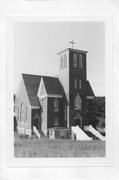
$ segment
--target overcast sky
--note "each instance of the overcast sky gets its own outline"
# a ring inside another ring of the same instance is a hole
[[[90,82],[96,96],[105,96],[105,26],[104,22],[19,22],[14,24],[14,48],[15,52],[14,57],[14,73],[15,87],[15,91],[17,90],[20,77],[21,73],[26,73],[40,75],[58,75],[58,57],[57,53],[67,48],[71,48],[71,44],[69,44],[69,41],[74,40],[75,42],[74,49],[84,50],[88,51],[87,58],[87,78]]]

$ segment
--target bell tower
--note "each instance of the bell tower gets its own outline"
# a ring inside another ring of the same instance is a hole
[[[86,83],[87,79],[86,64],[86,57],[87,51],[84,51],[71,48],[69,48],[65,50],[58,53],[59,57],[59,71],[58,76],[61,83],[65,92],[66,97],[67,101],[67,128],[69,128],[72,126],[79,125],[82,130],[83,128],[86,123]]]

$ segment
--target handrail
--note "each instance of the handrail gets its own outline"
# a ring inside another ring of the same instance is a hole
[[[41,138],[39,133],[36,127],[34,125],[33,127],[33,131],[38,138]]]
[[[105,141],[105,137],[103,136],[95,129],[90,125],[89,124],[89,129],[94,135],[100,139],[100,140]]]

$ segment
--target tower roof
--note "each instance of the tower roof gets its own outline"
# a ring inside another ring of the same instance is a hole
[[[69,48],[68,48],[64,50],[63,50],[56,54],[58,55],[64,52],[69,50],[70,51],[83,53],[88,53],[88,51],[81,50]]]

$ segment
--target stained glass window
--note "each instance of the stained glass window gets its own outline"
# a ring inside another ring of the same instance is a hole
[[[81,89],[82,88],[81,79],[79,79],[79,89]]]
[[[77,79],[74,79],[74,86],[76,90],[77,88]]]
[[[64,120],[67,121],[67,107],[65,105],[64,112]]]
[[[75,52],[73,55],[73,67],[75,67],[76,69],[77,65],[77,54]]]
[[[80,96],[78,92],[77,94],[74,101],[75,105],[75,110],[81,110],[81,105],[82,101]]]
[[[81,54],[78,56],[78,68],[82,68],[83,66],[83,58]]]
[[[54,111],[58,111],[58,106],[59,102],[58,102],[57,98],[55,98],[54,103]]]

